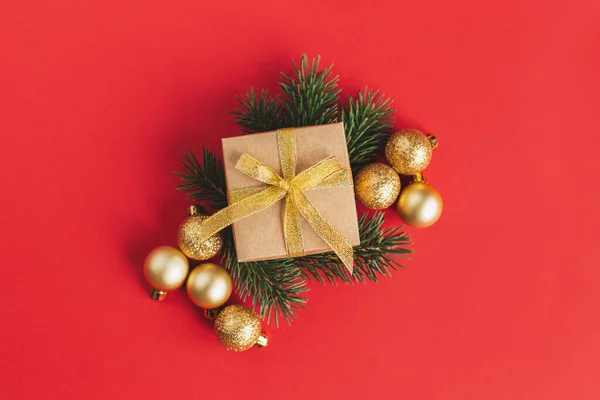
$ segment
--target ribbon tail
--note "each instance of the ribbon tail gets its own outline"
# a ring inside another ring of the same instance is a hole
[[[202,221],[200,236],[197,240],[200,241],[205,240],[212,236],[226,227],[241,219],[245,218],[270,206],[280,200],[285,196],[286,192],[278,187],[270,186],[255,194],[238,201],[219,211]]]
[[[284,223],[284,234],[287,253],[289,257],[295,257],[304,256],[305,254],[302,229],[299,211],[291,195],[287,195],[285,200]]]
[[[339,258],[350,274],[353,274],[353,265],[354,257],[352,245],[350,243],[338,229],[326,220],[306,197],[301,191],[294,190],[293,193],[295,203],[299,212],[309,223],[313,229],[327,244]]]
[[[229,205],[236,203],[248,197],[252,196],[265,190],[264,186],[260,187],[255,187],[239,189],[231,191],[227,193]]]

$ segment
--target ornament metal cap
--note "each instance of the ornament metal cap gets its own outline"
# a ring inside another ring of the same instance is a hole
[[[439,144],[437,139],[436,136],[429,134],[428,133],[427,137],[429,140],[431,144],[432,149],[434,150],[438,148]]]
[[[424,174],[419,173],[415,173],[417,174],[412,175],[409,179],[410,184],[415,183],[427,183],[427,181],[423,175]]]
[[[261,332],[261,333],[257,340],[255,344],[255,347],[262,348],[267,346],[268,344],[268,337],[265,332]]]
[[[158,290],[153,288],[150,295],[151,299],[157,301],[163,301],[167,294],[167,292],[165,291]]]
[[[198,207],[195,205],[191,205],[188,209],[188,216],[190,216],[197,215],[199,212]]]
[[[204,309],[204,316],[208,319],[213,320],[217,317],[218,313],[222,310],[223,306],[211,309]]]

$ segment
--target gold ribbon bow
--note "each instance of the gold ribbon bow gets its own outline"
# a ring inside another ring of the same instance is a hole
[[[262,210],[285,198],[285,209],[283,219],[284,236],[288,257],[305,256],[300,216],[304,217],[315,231],[327,244],[340,259],[351,274],[353,270],[353,251],[352,246],[339,230],[326,220],[306,197],[303,191],[340,186],[352,185],[351,170],[342,167],[333,156],[326,158],[296,175],[296,136],[294,128],[277,129],[277,140],[283,177],[279,176],[271,167],[244,152],[236,164],[236,169],[255,179],[268,185],[263,187],[240,189],[229,192],[230,205],[202,221],[202,234],[199,240],[204,240],[237,221]]]

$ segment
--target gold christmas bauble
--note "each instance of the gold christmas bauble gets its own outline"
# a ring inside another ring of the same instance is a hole
[[[392,205],[397,198],[401,187],[400,179],[397,173],[390,167],[381,163],[373,163],[366,166],[358,172],[355,181],[355,190],[357,198],[362,204],[371,209],[378,210],[387,208]]]
[[[195,206],[191,206],[187,217],[180,226],[177,239],[179,247],[186,256],[192,259],[202,261],[207,260],[218,254],[223,245],[223,238],[220,232],[207,239],[201,241],[197,239],[200,237],[202,221],[209,216],[198,214]]]
[[[427,136],[417,129],[404,129],[391,135],[387,142],[385,152],[387,161],[399,174],[406,175],[411,175],[421,172],[429,165],[433,149],[437,147],[437,139],[433,136]]]
[[[443,205],[442,197],[436,189],[426,183],[422,178],[418,177],[415,182],[410,184],[403,189],[399,197],[397,204],[397,209],[402,219],[407,225],[418,228],[423,228],[433,225],[441,216]]]
[[[242,305],[230,305],[219,312],[215,320],[214,328],[219,342],[227,349],[233,351],[245,351],[255,345],[262,347],[266,346],[267,342],[266,336],[261,333],[261,321],[257,314],[249,308]]]
[[[199,307],[210,309],[216,308],[224,304],[230,297],[232,290],[232,282],[229,274],[225,268],[213,263],[204,263],[195,267],[189,275],[186,285],[186,290],[189,297],[193,303]]]
[[[143,270],[144,277],[153,289],[152,298],[156,300],[162,300],[167,291],[179,288],[184,282],[188,274],[189,268],[188,259],[176,248],[169,246],[161,246],[151,251],[146,258],[144,263]]]

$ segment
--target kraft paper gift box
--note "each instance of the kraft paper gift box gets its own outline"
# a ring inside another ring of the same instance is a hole
[[[238,261],[243,262],[282,258],[287,257],[283,226],[284,199],[269,207],[235,222],[232,226]],[[281,176],[282,175],[276,131],[271,131],[222,139],[227,190],[229,192],[239,189],[265,186],[265,184],[250,177],[234,168],[241,155],[246,153],[270,166]],[[295,128],[297,157],[296,174],[333,155],[344,168],[350,168],[343,123]],[[348,185],[307,191],[303,192],[324,218],[337,228],[354,247],[360,244],[356,206],[353,185]],[[332,250],[315,232],[306,220],[301,217],[305,254],[315,254]]]

